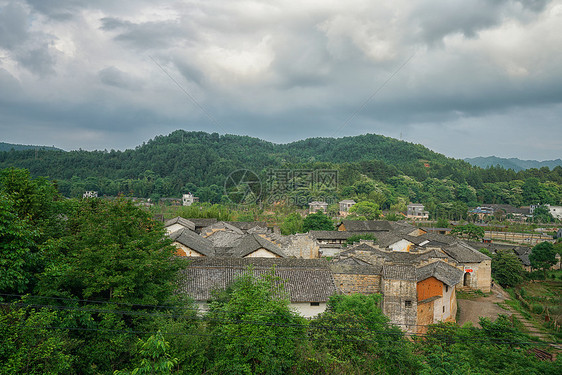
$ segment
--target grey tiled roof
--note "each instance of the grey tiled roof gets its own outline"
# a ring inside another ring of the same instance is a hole
[[[286,256],[280,247],[276,245],[272,242],[256,234],[248,234],[243,238],[238,245],[233,248],[233,252],[235,256],[242,257],[249,255],[258,249],[263,248],[281,257],[286,257]]]
[[[267,222],[263,221],[243,222],[229,221],[225,223],[227,223],[245,232],[253,228],[258,227],[267,229]]]
[[[370,232],[391,231],[392,227],[389,222],[385,220],[381,220],[377,221],[371,220],[363,221],[365,220],[343,220],[342,223],[347,231],[354,232]]]
[[[463,271],[456,268],[443,262],[434,262],[422,267],[416,268],[416,280],[421,281],[426,279],[430,277],[434,277],[437,279],[450,286],[453,286],[461,282],[463,275]]]
[[[217,231],[228,231],[242,235],[244,232],[238,228],[226,222],[221,221],[205,227],[201,229],[201,235],[206,237]]]
[[[327,262],[323,260],[269,258],[219,258],[215,257],[196,259],[187,264],[181,272],[179,290],[198,301],[206,301],[210,299],[212,290],[225,288],[250,266],[252,266],[254,275],[260,275],[269,274],[274,266],[274,275],[284,281],[285,289],[288,293],[291,302],[326,302],[330,296],[336,293],[335,283]]]
[[[418,228],[406,222],[401,221],[398,221],[394,222],[389,222],[390,226],[392,227],[392,231],[398,233],[402,234],[406,234],[410,233]]]
[[[334,274],[359,274],[376,275],[380,275],[382,270],[382,265],[372,265],[366,262],[359,259],[352,257],[343,259],[339,260],[330,263],[330,268]]]
[[[214,256],[214,246],[212,242],[200,236],[196,233],[186,228],[173,232],[168,236],[175,242],[177,242],[193,250],[206,256]]]
[[[462,241],[458,241],[451,245],[443,247],[443,251],[458,262],[465,263],[478,263],[486,260],[490,260],[490,258],[479,251],[471,247]]]
[[[346,239],[356,234],[357,233],[352,233],[345,231],[327,231],[313,230],[308,233],[315,239],[323,240],[324,239],[328,240],[333,239]]]
[[[401,264],[411,265],[416,263],[434,258],[439,258],[444,259],[451,258],[444,252],[434,249],[419,248],[423,251],[400,252],[398,251],[384,251],[372,246],[365,244],[360,244],[340,253],[340,257],[353,256],[358,251],[369,252],[370,255],[382,258],[389,262]]]
[[[195,229],[196,231],[200,230],[200,229],[211,225],[217,222],[217,218],[188,218],[188,220],[194,223],[196,228]]]
[[[382,275],[384,279],[389,280],[399,280],[416,281],[416,268],[412,265],[384,265],[382,271]]]
[[[227,247],[231,248],[237,246],[240,242],[244,236],[243,234],[234,233],[229,231],[218,231],[206,237],[209,240],[213,243],[215,247]]]
[[[195,224],[191,221],[179,216],[172,219],[166,221],[164,224],[165,228],[175,224],[179,224],[186,228],[187,228],[193,231],[195,230]]]

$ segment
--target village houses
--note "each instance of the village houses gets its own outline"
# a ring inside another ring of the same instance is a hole
[[[257,276],[272,271],[283,280],[292,306],[303,316],[311,317],[325,310],[328,298],[335,293],[349,294],[354,293],[370,294],[377,293],[382,296],[381,308],[392,322],[408,332],[416,333],[423,332],[425,325],[441,321],[454,321],[456,312],[455,289],[460,288],[490,291],[491,275],[491,259],[467,243],[453,237],[431,233],[404,222],[376,221],[341,221],[337,231],[316,231],[288,236],[283,236],[270,229],[264,222],[247,222],[243,223],[212,221],[206,222],[207,226],[198,228],[196,219],[175,218],[165,223],[169,236],[177,248],[177,255],[191,259],[184,268],[181,291],[193,298],[204,310],[213,289],[226,287],[239,274],[250,267]],[[376,236],[376,242],[364,240],[354,244],[346,244],[351,236],[366,233]]]

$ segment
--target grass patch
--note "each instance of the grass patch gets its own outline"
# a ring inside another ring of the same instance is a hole
[[[486,297],[492,294],[491,292],[489,293],[485,293],[480,290],[461,291],[457,290],[456,294],[456,298],[458,299],[473,300],[482,297]]]

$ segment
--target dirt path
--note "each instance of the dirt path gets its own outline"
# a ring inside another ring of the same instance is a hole
[[[485,297],[480,297],[473,300],[459,299],[458,304],[460,311],[458,322],[459,326],[471,321],[475,327],[479,327],[479,317],[485,317],[489,318],[493,321],[501,314],[509,316],[514,315],[523,325],[529,334],[545,341],[552,341],[552,338],[543,332],[519,313],[507,305],[504,309],[496,304],[500,303],[510,298],[508,294],[500,286],[496,285],[492,289],[492,295]],[[562,345],[552,344],[550,345],[558,350],[562,349]]]
[[[458,300],[458,304],[460,311],[458,322],[459,326],[471,321],[475,327],[480,327],[478,318],[483,317],[489,318],[493,321],[501,314],[511,316],[513,312],[511,310],[507,310],[497,305],[497,303],[503,302],[509,298],[506,292],[499,286],[495,285],[492,289],[492,295],[485,297],[480,297],[472,300],[460,299]]]

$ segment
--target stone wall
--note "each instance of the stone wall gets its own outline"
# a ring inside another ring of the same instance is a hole
[[[465,272],[465,274],[468,273],[467,270],[471,269],[472,271],[468,277],[468,285],[464,285],[464,281],[466,276],[463,277],[462,286],[467,286],[473,289],[479,289],[484,292],[490,292],[491,288],[491,260],[486,260],[479,263],[464,263],[458,268]]]
[[[342,294],[352,294],[354,293],[367,294],[381,293],[381,275],[352,274],[342,274],[334,273],[333,275],[336,286]]]
[[[395,324],[407,332],[415,332],[417,323],[417,290],[415,281],[397,280],[385,280],[383,279],[381,283],[381,289],[383,296],[383,313],[390,318],[391,323]]]
[[[319,247],[314,239],[308,234],[296,234],[290,236],[287,244],[282,249],[288,257],[292,257],[308,259],[313,259],[319,257]]]

